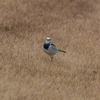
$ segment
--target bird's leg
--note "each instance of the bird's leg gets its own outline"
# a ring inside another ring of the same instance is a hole
[[[53,61],[53,55],[49,56],[51,57],[51,61]]]

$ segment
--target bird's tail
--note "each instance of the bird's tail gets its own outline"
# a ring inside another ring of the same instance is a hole
[[[60,50],[58,51],[66,53],[66,51]]]

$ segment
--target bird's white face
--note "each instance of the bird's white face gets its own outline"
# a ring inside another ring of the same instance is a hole
[[[46,42],[46,43],[50,43],[51,42],[51,38],[49,37],[47,37]]]

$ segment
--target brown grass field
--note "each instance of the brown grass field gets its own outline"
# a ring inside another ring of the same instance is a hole
[[[0,100],[100,100],[100,0],[0,0]],[[43,52],[42,47],[47,37],[51,37],[52,41],[58,48],[66,51],[68,53],[64,54],[59,52],[54,56],[53,62],[48,55]]]

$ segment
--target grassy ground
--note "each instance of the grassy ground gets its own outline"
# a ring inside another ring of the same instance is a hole
[[[0,100],[100,100],[100,0],[92,0],[90,1],[84,0],[29,0],[0,0],[0,59]],[[61,53],[57,53],[54,57],[53,62],[51,62],[50,57],[43,52],[42,47],[45,41],[47,36],[51,37],[52,41],[58,48],[66,51],[66,54]]]

